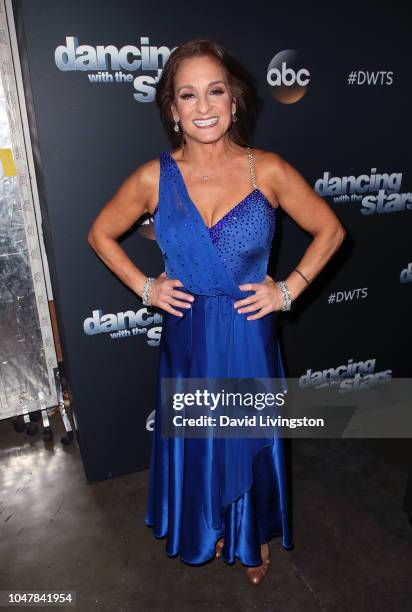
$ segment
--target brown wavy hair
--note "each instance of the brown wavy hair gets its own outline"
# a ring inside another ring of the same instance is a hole
[[[260,105],[260,100],[257,95],[253,77],[241,63],[218,42],[208,39],[194,39],[183,44],[174,49],[165,64],[157,86],[155,100],[160,112],[161,119],[173,147],[178,147],[183,144],[184,138],[182,131],[174,132],[174,122],[171,111],[171,106],[174,101],[174,81],[177,70],[180,64],[184,59],[203,56],[208,56],[217,60],[224,69],[232,96],[237,97],[236,111],[237,121],[232,123],[227,135],[237,144],[241,146],[247,146],[250,135],[254,127]]]

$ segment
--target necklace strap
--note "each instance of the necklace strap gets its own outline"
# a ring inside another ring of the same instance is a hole
[[[247,147],[248,159],[249,165],[249,169],[251,177],[253,188],[255,189],[257,188],[256,177],[254,162],[252,151],[250,147]]]

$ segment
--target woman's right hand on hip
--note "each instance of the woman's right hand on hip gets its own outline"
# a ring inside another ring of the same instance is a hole
[[[194,298],[191,294],[178,290],[174,287],[181,287],[185,285],[178,279],[168,279],[165,272],[162,272],[154,281],[150,289],[150,299],[151,305],[158,307],[172,314],[179,316],[183,316],[183,313],[172,307],[175,306],[179,306],[185,308],[190,308]]]

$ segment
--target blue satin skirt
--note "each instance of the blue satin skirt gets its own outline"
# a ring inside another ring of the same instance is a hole
[[[156,414],[151,454],[149,483],[145,524],[153,529],[155,538],[166,538],[166,554],[172,557],[178,555],[182,561],[194,565],[201,564],[215,557],[216,541],[223,537],[222,559],[231,565],[238,558],[243,565],[256,566],[262,563],[260,545],[279,535],[284,549],[293,549],[288,484],[285,465],[284,439],[279,438],[231,440],[223,438],[165,438],[161,435],[160,386],[162,378],[183,378],[212,376],[279,377],[284,374],[275,328],[275,312],[259,319],[246,321],[245,316],[234,311],[232,297],[196,295],[191,309],[178,308],[185,314],[182,318],[164,311],[162,335],[159,350]],[[225,472],[225,478],[221,479],[222,468]]]

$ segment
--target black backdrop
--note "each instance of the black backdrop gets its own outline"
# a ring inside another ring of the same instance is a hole
[[[410,102],[409,17],[400,6],[374,2],[338,3],[265,3],[260,0],[247,4],[211,1],[202,6],[158,0],[157,4],[124,0],[98,2],[74,0],[68,2],[17,0],[13,1],[43,214],[43,225],[62,340],[65,365],[87,480],[93,482],[148,467],[161,317],[141,306],[141,301],[106,268],[87,244],[87,233],[95,216],[124,179],[140,164],[171,148],[161,128],[156,107],[150,97],[142,101],[134,97],[152,91],[163,62],[121,72],[133,75],[130,82],[91,82],[99,70],[63,70],[56,65],[55,50],[70,37],[77,37],[78,45],[113,45],[119,50],[127,45],[171,49],[193,37],[215,38],[240,58],[256,78],[259,94],[265,104],[251,145],[277,152],[295,166],[313,187],[328,171],[331,177],[400,173],[398,191],[407,201],[410,184]],[[347,238],[339,253],[297,301],[293,312],[279,317],[281,337],[288,377],[299,377],[310,371],[327,370],[352,361],[375,360],[374,372],[388,371],[392,377],[410,377],[412,258],[411,247],[412,209],[362,215],[362,197],[377,197],[377,189],[359,195],[355,201],[338,202],[331,196],[325,196],[347,230]],[[284,214],[273,245],[269,274],[283,279],[298,262],[311,238]],[[285,50],[289,68],[309,70],[309,83],[295,103],[278,102],[280,88],[272,89],[267,80],[268,65],[275,56]],[[150,277],[163,271],[161,254],[155,242],[144,237],[135,227],[120,242],[134,262]],[[363,70],[373,82],[362,84],[359,71],[355,85],[348,82],[350,72]],[[136,316],[121,326],[121,316],[128,311]],[[357,189],[343,191],[352,198]]]

